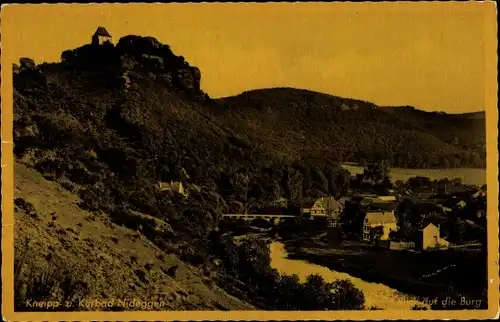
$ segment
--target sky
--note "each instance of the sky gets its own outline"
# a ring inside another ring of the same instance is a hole
[[[14,63],[21,57],[32,57],[37,63],[58,61],[62,52],[89,43],[96,26],[104,26],[111,34],[115,43],[123,36],[132,34],[155,37],[162,43],[169,44],[175,54],[184,56],[189,63],[199,67],[202,73],[201,88],[213,98],[235,95],[246,90],[274,87],[291,87],[308,89],[334,95],[370,101],[380,105],[410,105],[423,110],[456,113],[484,110],[487,55],[486,45],[490,42],[485,33],[486,24],[494,22],[486,19],[485,6],[480,3],[461,2],[449,3],[414,3],[278,3],[154,4],[10,5],[2,8],[2,52]]]

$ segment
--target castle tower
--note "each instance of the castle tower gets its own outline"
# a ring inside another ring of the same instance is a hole
[[[112,41],[112,37],[104,27],[99,26],[92,37],[92,45],[101,45],[105,43],[111,43]]]

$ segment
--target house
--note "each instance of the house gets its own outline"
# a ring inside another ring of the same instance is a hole
[[[278,199],[273,201],[273,207],[278,208],[287,208],[288,206],[288,200],[285,198],[282,197]]]
[[[437,205],[442,211],[442,212],[446,214],[447,213],[451,212],[452,210],[452,209],[441,204],[437,204]]]
[[[412,196],[416,194],[410,189],[405,189],[404,192],[405,195]]]
[[[343,205],[333,197],[329,196],[330,197],[323,197],[318,199],[311,204],[311,201],[304,203],[305,208],[304,206],[301,210],[302,214],[309,214],[313,218],[328,218],[329,221],[336,222],[340,222],[340,216],[344,209]]]
[[[484,198],[486,197],[486,193],[487,192],[480,190],[476,192],[471,196],[475,199],[480,198],[482,198],[480,197]]]
[[[387,240],[391,231],[397,231],[397,221],[395,215],[394,210],[387,211],[381,210],[376,211],[368,210],[365,217],[363,225],[363,240],[368,241],[372,241],[375,237],[374,233],[376,227],[382,227],[382,235],[380,236],[380,240]]]
[[[378,246],[388,249],[396,251],[399,251],[410,250],[415,248],[415,243],[411,241],[400,241],[388,240],[378,241]]]
[[[318,199],[313,205],[310,212],[313,217],[317,216],[339,218],[343,210],[343,206],[335,198],[330,196],[331,197],[323,197]]]
[[[382,203],[389,202],[395,202],[397,201],[396,196],[377,196],[376,201],[379,202],[384,202]]]
[[[92,37],[92,42],[91,40],[92,45],[101,45],[107,43],[111,43],[112,41],[112,37],[104,27],[99,26],[95,32]]]
[[[170,191],[186,196],[186,192],[182,183],[183,182],[177,182],[171,181],[170,183],[166,182],[158,182],[158,187],[160,190],[161,191]]]
[[[415,245],[416,249],[423,250],[443,248],[448,248],[449,242],[444,239],[440,237],[440,227],[433,224],[434,223],[429,223],[425,228],[419,229],[417,232],[415,240]]]
[[[314,205],[315,201],[314,199],[306,199],[301,201],[300,211],[301,215],[310,215],[312,206]]]
[[[182,195],[185,195],[185,191],[182,182],[171,182],[171,184],[172,190]]]
[[[461,209],[466,208],[464,207],[468,204],[463,200],[460,200],[460,201],[456,203],[456,207]]]

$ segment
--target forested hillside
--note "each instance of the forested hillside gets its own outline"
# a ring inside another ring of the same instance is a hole
[[[485,126],[484,113],[464,114],[451,114],[421,111],[411,107],[379,107],[371,103],[352,99],[347,99],[310,91],[287,88],[274,88],[248,91],[237,96],[220,99],[215,113],[225,124],[246,134],[250,140],[255,141],[259,147],[277,150],[286,155],[295,158],[315,156],[347,161],[363,162],[370,159],[387,159],[394,167],[421,168],[475,167],[485,167]]]

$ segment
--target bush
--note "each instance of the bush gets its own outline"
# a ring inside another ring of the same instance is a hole
[[[33,204],[29,202],[22,198],[16,198],[14,201],[14,205],[18,208],[25,213],[29,215],[34,214],[36,214],[36,210]]]
[[[347,280],[337,280],[330,284],[330,291],[333,295],[333,300],[334,306],[330,309],[351,310],[362,310],[364,307],[365,298],[363,293],[353,285],[351,281]]]
[[[90,211],[104,210],[110,212],[114,210],[115,206],[113,198],[110,193],[108,189],[101,189],[97,187],[91,187],[84,189],[80,192],[80,196],[82,200],[80,204],[81,207]]]

